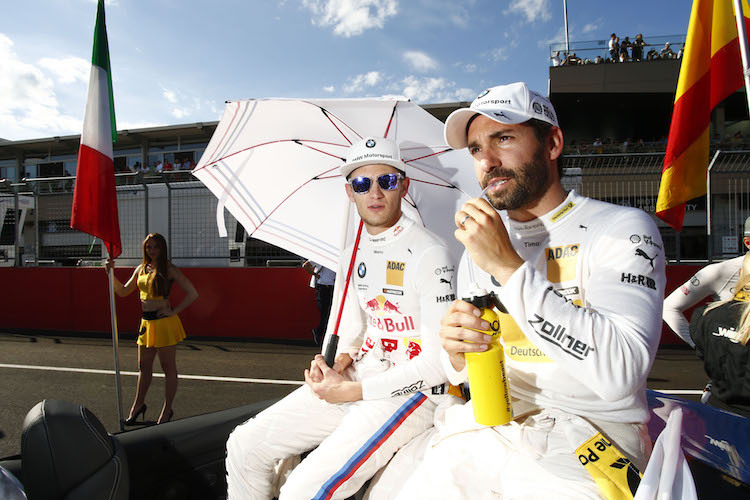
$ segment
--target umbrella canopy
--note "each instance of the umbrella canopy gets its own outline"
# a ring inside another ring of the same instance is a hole
[[[404,162],[410,167],[405,174],[412,179],[408,194],[402,203],[404,212],[444,239],[458,257],[463,249],[453,236],[453,215],[463,202],[479,192],[470,156],[464,151],[453,151],[444,143],[442,123],[416,104],[402,99],[342,99],[320,100],[284,99],[228,101],[223,117],[193,173],[218,197],[217,218],[220,234],[226,235],[223,219],[224,206],[244,226],[249,236],[257,238],[334,269],[340,253],[355,222],[344,187],[345,180],[338,171],[352,142],[369,135],[391,138],[399,144]]]

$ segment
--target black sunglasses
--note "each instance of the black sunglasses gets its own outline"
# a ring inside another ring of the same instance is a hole
[[[377,181],[380,188],[388,191],[395,190],[398,186],[399,181],[405,177],[399,173],[386,173],[388,174],[383,174],[377,177]],[[360,176],[351,179],[348,181],[353,191],[358,194],[365,194],[371,190],[373,179],[368,177]]]

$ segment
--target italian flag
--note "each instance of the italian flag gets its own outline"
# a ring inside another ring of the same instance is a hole
[[[732,0],[694,0],[691,13],[685,47],[680,70],[656,210],[656,215],[678,231],[682,229],[686,201],[706,194],[706,177],[709,159],[709,130],[711,110],[723,100],[743,86],[743,70],[741,61],[739,40]],[[750,27],[748,0],[742,0],[743,20],[746,27]]]
[[[113,143],[117,138],[108,46],[105,22],[104,0],[99,0],[95,28],[91,71],[82,133],[80,143],[72,208],[71,227],[99,238],[105,243],[111,258],[116,258],[122,251],[117,205],[113,157]]]

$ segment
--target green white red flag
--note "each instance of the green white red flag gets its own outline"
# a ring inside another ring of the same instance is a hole
[[[117,204],[113,156],[113,144],[117,136],[116,129],[109,54],[105,21],[104,0],[99,0],[95,28],[91,72],[82,133],[79,150],[71,220],[71,227],[99,238],[104,242],[111,258],[116,258],[122,252]]]

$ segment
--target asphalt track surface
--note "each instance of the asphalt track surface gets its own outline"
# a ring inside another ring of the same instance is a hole
[[[0,332],[0,458],[20,454],[23,419],[28,411],[42,399],[60,399],[85,405],[100,419],[109,432],[119,432],[112,339],[62,335],[58,336],[8,333]],[[189,338],[178,346],[177,362],[180,375],[179,387],[174,405],[175,419],[208,413],[249,403],[283,397],[303,382],[303,372],[319,349],[314,346],[219,340],[194,340]],[[697,400],[706,380],[702,365],[690,348],[662,348],[649,375],[648,388],[671,393],[687,399]],[[135,394],[137,369],[137,347],[133,336],[121,338],[118,348],[121,374],[123,411],[126,417]],[[164,382],[157,358],[154,368],[155,377],[148,394],[146,420],[153,423],[158,416],[162,403]]]

